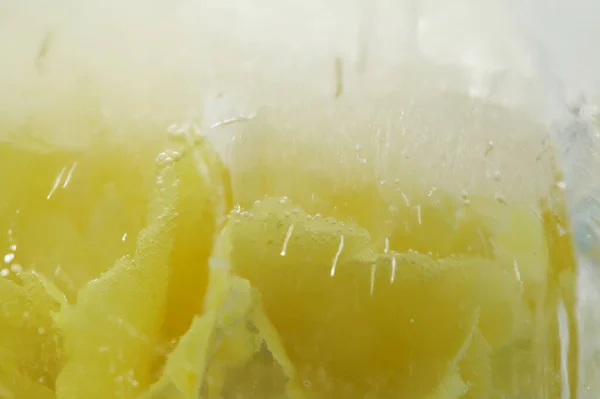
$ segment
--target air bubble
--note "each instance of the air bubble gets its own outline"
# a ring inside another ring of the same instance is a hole
[[[463,201],[464,204],[470,204],[470,202],[469,193],[465,190],[464,189],[461,193],[461,197]]]
[[[485,155],[486,156],[494,149],[495,145],[492,141],[489,141],[487,144],[486,148]]]
[[[170,139],[173,141],[178,142],[185,142],[187,138],[187,133],[185,127],[181,127],[176,124],[171,124],[167,129],[168,134]]]
[[[500,182],[504,179],[499,171],[494,171],[492,175],[493,180],[497,182]]]
[[[172,151],[172,154],[171,154],[173,161],[177,162],[178,161],[182,158],[182,154],[180,152],[176,151]]]

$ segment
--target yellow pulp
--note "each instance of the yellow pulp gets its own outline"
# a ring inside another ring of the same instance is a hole
[[[540,200],[541,214],[532,213],[529,205],[512,204],[483,196],[462,199],[440,190],[432,194],[407,181],[400,181],[404,196],[395,201],[384,195],[378,180],[364,171],[360,157],[339,169],[339,159],[324,152],[290,159],[286,166],[269,161],[269,150],[257,155],[261,160],[254,168],[233,173],[234,191],[226,168],[207,141],[183,135],[183,142],[128,145],[103,142],[78,151],[22,149],[7,143],[0,144],[0,230],[7,232],[0,243],[6,252],[0,279],[0,398],[114,399],[151,398],[430,399],[558,398],[564,386],[557,309],[563,303],[569,317],[571,353],[576,350],[574,307],[574,261],[559,189]],[[567,359],[572,399],[575,395],[576,367],[573,355]],[[305,165],[317,165],[322,174],[307,174]]]

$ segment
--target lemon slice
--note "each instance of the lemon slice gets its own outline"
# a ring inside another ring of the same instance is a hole
[[[471,334],[475,318],[483,337],[489,337],[498,346],[511,337],[520,300],[521,288],[510,266],[499,262],[477,258],[435,259],[415,252],[401,253],[376,253],[367,231],[358,226],[312,216],[285,199],[270,198],[258,202],[246,212],[235,213],[230,221],[233,230],[231,261],[236,274],[249,280],[261,295],[266,315],[279,335],[283,347],[297,373],[296,378],[310,386],[309,392],[327,397],[361,397],[368,394],[383,395],[392,394],[423,397],[442,383],[442,378]]]

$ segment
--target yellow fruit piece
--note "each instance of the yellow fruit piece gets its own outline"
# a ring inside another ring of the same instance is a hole
[[[489,335],[500,341],[509,339],[514,325],[514,318],[520,299],[520,286],[511,268],[499,262],[476,259],[433,259],[415,252],[379,254],[373,251],[368,232],[359,227],[309,215],[286,200],[267,199],[257,203],[248,211],[232,215],[233,242],[231,259],[236,274],[248,279],[261,295],[266,313],[279,335],[282,343],[301,381],[308,381],[312,394],[327,397],[362,397],[366,395],[402,395],[418,398],[428,394],[438,385],[474,328],[473,323],[478,322],[484,336]],[[499,337],[495,331],[504,324],[509,326]]]
[[[229,371],[245,364],[260,348],[261,341],[258,331],[248,329],[254,313],[253,309],[257,304],[257,297],[247,281],[230,275],[229,269],[216,264],[211,269],[211,282],[208,293],[210,307],[201,315],[194,317],[190,328],[181,338],[172,353],[168,355],[161,378],[138,398],[142,399],[173,398],[190,399],[199,399],[202,391],[206,398],[219,398]]]
[[[19,274],[13,281],[0,277],[0,367],[3,371],[0,375],[0,386],[13,393],[15,398],[28,397],[24,393],[31,389],[43,396],[45,391],[52,392],[56,376],[60,368],[61,356],[61,338],[54,326],[51,314],[59,310],[60,304],[50,295],[37,275],[29,272]]]
[[[139,234],[134,259],[123,258],[104,274],[88,283],[79,293],[76,304],[65,310],[58,319],[64,332],[68,361],[59,378],[57,392],[59,398],[110,396],[128,398],[141,392],[152,383],[161,371],[165,355],[189,327],[194,317],[202,311],[208,277],[208,260],[215,234],[224,215],[222,208],[230,206],[232,200],[228,190],[228,175],[217,154],[207,142],[186,146],[184,156],[176,152],[162,153],[157,159],[159,170],[154,201],[149,205],[148,216],[149,226]],[[97,385],[84,383],[82,375],[96,375]]]
[[[152,370],[165,310],[165,302],[169,276],[169,258],[171,253],[179,184],[171,161],[164,153],[157,176],[157,191],[148,213],[149,225],[139,235],[134,259],[123,258],[99,278],[90,282],[80,291],[76,305],[63,310],[58,318],[60,328],[63,332],[67,361],[56,381],[56,391],[58,399],[99,398],[133,398],[153,381]]]
[[[464,355],[458,364],[459,372],[462,380],[466,385],[467,389],[462,398],[465,399],[484,399],[489,397],[493,392],[492,375],[492,362],[491,360],[492,348],[477,328],[471,336],[469,344]]]
[[[0,177],[5,184],[0,201],[0,230],[10,233],[0,238],[0,244],[4,249],[14,245],[14,262],[26,270],[33,268],[51,280],[66,294],[70,301],[74,301],[78,290],[82,285],[106,271],[115,260],[135,250],[135,238],[144,224],[145,213],[153,186],[154,172],[153,161],[160,146],[149,140],[140,145],[112,141],[110,144],[99,135],[92,145],[84,148],[59,147],[47,144],[37,147],[33,138],[23,139],[27,146],[4,142],[0,143]],[[27,137],[25,133],[18,137]]]
[[[55,399],[55,395],[52,389],[42,383],[32,380],[31,378],[20,372],[8,362],[6,360],[1,354],[0,356],[0,398],[5,399],[19,399],[24,398],[47,399]]]
[[[228,171],[222,163],[218,155],[208,141],[202,140],[199,144],[189,143],[184,148],[184,156],[175,165],[180,183],[177,205],[177,222],[173,231],[173,247],[169,260],[170,270],[165,319],[162,333],[166,342],[177,340],[189,327],[194,316],[202,312],[208,279],[208,262],[213,246],[214,239],[227,212],[232,206]]]
[[[469,388],[462,380],[459,372],[454,368],[449,368],[447,373],[433,393],[427,395],[425,399],[456,399],[463,398],[469,390]]]

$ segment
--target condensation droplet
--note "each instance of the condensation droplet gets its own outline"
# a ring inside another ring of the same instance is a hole
[[[53,185],[51,189],[46,198],[48,201],[52,196],[56,190],[59,186],[62,180],[63,176],[66,171],[66,167],[63,166],[61,170],[57,176]]]
[[[177,142],[182,142],[186,141],[187,137],[187,133],[186,130],[187,130],[184,126],[180,126],[176,124],[171,124],[167,129],[168,136],[172,141]]]
[[[401,193],[401,195],[403,198],[407,207],[410,206],[410,202],[408,197],[403,193]]]
[[[294,228],[294,224],[291,224],[289,227],[285,237],[282,249],[280,253],[280,254],[283,258],[286,254],[288,244],[293,232]]]
[[[493,180],[497,182],[500,182],[504,179],[499,171],[494,171],[492,175]]]
[[[21,265],[15,263],[10,266],[11,271],[15,273],[21,273],[22,271],[23,270]]]
[[[15,254],[13,253],[9,253],[5,255],[4,256],[4,262],[7,264],[11,263],[14,259],[15,258]]]
[[[340,237],[340,242],[338,248],[338,249],[335,255],[332,263],[332,267],[330,273],[331,277],[335,276],[336,269],[339,258],[343,250],[344,246],[344,237],[342,234]]]
[[[67,175],[63,184],[62,187],[64,189],[67,187],[72,178],[72,176],[78,164],[77,162],[74,162],[71,167],[67,173]]]
[[[376,269],[377,265],[376,264],[372,264],[371,268],[370,287],[370,295],[373,296],[374,290],[375,277],[376,273]]]
[[[498,193],[494,195],[496,196],[494,197],[497,202],[506,205],[507,203],[505,198],[502,194]]]
[[[363,156],[361,152],[362,150],[362,146],[360,145],[355,145],[356,155],[358,159],[361,163],[365,164],[367,163],[367,159]]]
[[[485,155],[486,156],[494,149],[495,145],[492,141],[489,141],[487,144],[486,148]]]
[[[8,268],[4,268],[0,270],[0,277],[5,277],[9,275],[10,271]]]

